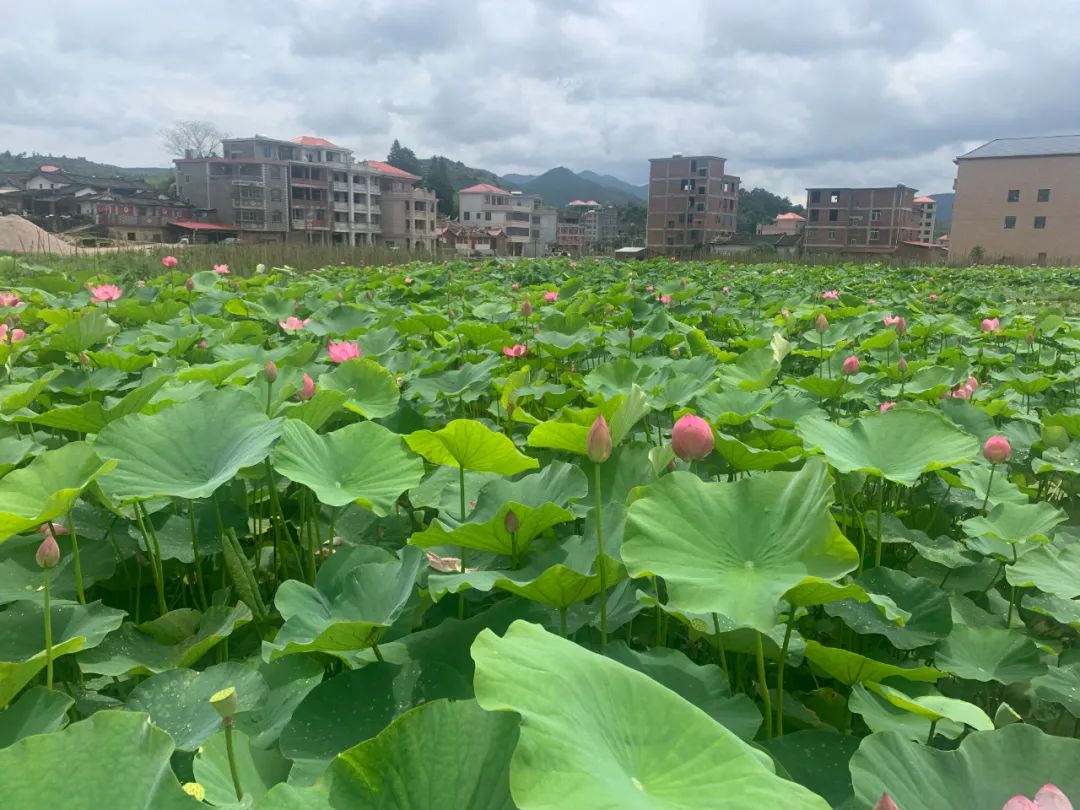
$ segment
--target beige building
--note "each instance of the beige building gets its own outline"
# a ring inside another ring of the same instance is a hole
[[[437,199],[434,192],[416,187],[420,177],[381,161],[367,161],[364,165],[377,174],[380,191],[380,227],[376,235],[376,243],[386,246],[431,252],[435,248],[436,232]]]
[[[932,198],[925,196],[915,197],[913,202],[918,224],[918,242],[933,243],[936,220],[937,201]]]
[[[756,233],[760,235],[786,235],[801,234],[806,224],[806,218],[794,212],[779,214],[770,225],[762,223],[757,226]]]
[[[914,207],[915,190],[902,184],[891,187],[859,188],[809,188],[807,200],[807,220],[804,230],[804,248],[807,252],[828,253],[893,253],[902,242],[918,242],[918,224]]]
[[[739,178],[725,173],[726,159],[713,156],[686,156],[676,154],[669,158],[650,159],[650,180],[647,222],[647,246],[651,254],[664,253],[676,254],[702,252],[710,245],[730,239],[736,230]]]
[[[955,196],[950,233],[950,262],[960,264],[976,261],[1016,263],[1063,264],[1080,262],[1080,135],[997,139],[958,157]]]
[[[458,192],[460,219],[462,225],[478,225],[503,229],[506,236],[506,250],[509,256],[537,256],[546,254],[551,244],[542,241],[545,235],[544,210],[542,199],[538,195],[507,191],[493,184],[481,183],[463,189]]]

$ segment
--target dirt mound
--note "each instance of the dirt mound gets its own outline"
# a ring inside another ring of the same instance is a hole
[[[17,215],[2,215],[0,219],[0,252],[30,253],[70,254],[75,252],[74,247],[57,236],[46,231],[29,221]]]

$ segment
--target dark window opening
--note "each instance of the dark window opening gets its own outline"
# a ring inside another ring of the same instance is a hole
[[[1012,189],[1007,191],[1007,201],[1011,203],[1014,202],[1019,202],[1020,198],[1020,190],[1016,189]]]

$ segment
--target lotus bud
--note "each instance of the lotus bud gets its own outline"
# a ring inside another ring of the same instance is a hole
[[[520,522],[516,514],[513,510],[509,510],[505,516],[504,521],[504,526],[507,533],[512,534],[516,533],[520,527]]]
[[[185,286],[188,291],[192,291],[195,285],[193,277],[188,277],[185,282]]]
[[[236,713],[238,704],[236,691],[235,687],[228,687],[213,694],[209,700],[215,710],[226,724],[231,724]]]
[[[873,810],[899,810],[898,806],[888,794],[883,792],[877,803],[874,806]]]
[[[906,374],[908,370],[908,364],[905,357],[901,356],[898,361],[897,367],[899,372],[903,374]]]
[[[527,299],[521,304],[521,313],[522,317],[527,318],[531,317],[533,310],[531,302]]]
[[[82,352],[79,356],[79,361],[81,366],[85,367],[89,366],[90,362],[89,356],[86,352]]]
[[[672,431],[672,446],[675,453],[682,461],[689,461],[704,459],[712,452],[715,442],[711,426],[706,420],[692,414],[685,414],[674,425]]]
[[[309,400],[314,396],[316,389],[315,383],[309,375],[305,373],[303,376],[303,382],[300,390],[297,394],[298,399],[305,401]]]
[[[823,312],[817,316],[815,323],[815,327],[818,332],[823,334],[829,327],[829,323]]]
[[[609,429],[603,415],[598,415],[587,434],[586,445],[586,453],[590,460],[598,464],[602,463],[610,457],[612,450],[612,441]]]
[[[1032,332],[1028,332],[1025,337],[1026,343],[1030,348],[1033,344],[1034,340],[1034,336]]]
[[[520,290],[520,284],[515,282],[511,284],[511,291],[516,292]]]
[[[1007,438],[1001,435],[992,435],[985,443],[982,451],[985,458],[992,464],[999,464],[1008,460],[1011,455],[1011,446]]]
[[[266,267],[264,263],[257,264],[255,269],[256,273],[260,274],[265,273]]]
[[[635,331],[631,326],[628,330],[628,337],[632,340],[635,336]]]
[[[202,339],[198,344],[198,348],[204,350],[208,348],[208,344],[206,340]]]
[[[883,414],[892,408],[895,407],[896,403],[891,401],[882,402],[879,408],[879,413]]]
[[[858,372],[860,368],[860,362],[857,356],[851,355],[845,359],[842,365],[842,372],[847,375],[852,375]]]
[[[273,360],[266,362],[264,369],[264,373],[266,378],[269,383],[272,383],[276,381],[278,377],[278,369]]]
[[[61,554],[60,549],[52,532],[48,532],[35,553],[35,560],[39,567],[43,569],[50,569],[56,566],[59,561]]]
[[[894,323],[894,327],[897,333],[902,336],[906,333],[906,319],[902,316],[898,316]]]
[[[1041,437],[1044,445],[1060,450],[1066,449],[1070,443],[1069,435],[1065,427],[1058,425],[1043,425],[1041,429]]]

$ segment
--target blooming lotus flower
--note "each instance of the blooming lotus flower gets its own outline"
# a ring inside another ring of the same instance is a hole
[[[299,400],[304,401],[310,400],[314,395],[316,391],[316,387],[314,381],[306,372],[303,376],[302,388],[298,391],[297,396]]]
[[[981,330],[984,332],[995,332],[1000,331],[1000,322],[998,318],[985,318],[981,323]]]
[[[228,275],[230,271],[227,264],[213,264],[212,270],[215,274],[222,275]]]
[[[457,557],[444,557],[426,550],[425,555],[431,568],[440,573],[461,573],[461,559]],[[476,568],[466,568],[466,572],[473,572],[477,570]]]
[[[514,344],[514,345],[502,348],[502,352],[507,358],[522,357],[527,353],[527,346],[523,344]]]
[[[13,307],[17,306],[22,302],[18,294],[14,292],[9,293],[0,293],[0,307]]]
[[[587,435],[586,442],[586,453],[590,460],[597,464],[602,463],[608,459],[612,451],[612,441],[609,429],[605,419],[602,414],[597,416]]]
[[[706,420],[689,413],[681,417],[674,425],[672,431],[672,446],[675,453],[682,461],[700,460],[708,456],[714,448],[715,442],[711,426]]]
[[[361,351],[355,342],[343,341],[337,342],[331,341],[328,345],[328,356],[332,363],[341,363],[354,358],[359,358],[361,355]]]
[[[672,301],[671,296],[665,294],[658,296],[657,300],[661,303],[665,305],[670,305]]]
[[[0,324],[0,342],[5,342],[18,343],[24,340],[26,336],[25,330],[19,328],[9,329],[8,324]]]
[[[1073,810],[1073,805],[1059,788],[1052,784],[1046,784],[1036,793],[1034,801],[1022,795],[1017,795],[1009,799],[1001,810]]]
[[[987,439],[983,447],[983,456],[992,464],[998,464],[1007,461],[1011,455],[1011,446],[1007,438],[1001,435],[993,435]]]
[[[883,324],[886,326],[893,326],[896,330],[898,334],[903,335],[906,331],[906,319],[902,316],[887,316],[883,318]]]
[[[558,291],[549,291],[544,293],[544,301],[549,303],[557,301],[558,297]]]
[[[838,300],[839,296],[839,290],[827,290],[822,293],[822,298],[828,300]]]
[[[122,295],[122,290],[117,286],[110,284],[103,284],[96,286],[89,287],[92,294],[91,302],[96,303],[111,302],[119,299]]]
[[[879,413],[883,414],[892,408],[895,407],[896,403],[891,401],[882,402],[879,408]]]
[[[967,399],[970,397],[970,391],[965,387],[961,386],[953,390],[951,394],[952,398]]]
[[[533,312],[533,308],[531,302],[527,299],[521,304],[521,313],[524,318],[529,318]]]
[[[829,323],[825,315],[822,313],[817,316],[815,323],[815,328],[819,333],[823,333],[829,329]]]
[[[279,321],[279,325],[285,332],[295,332],[304,328],[310,321],[310,319],[300,319],[294,316],[290,316],[283,321]]]
[[[170,255],[163,257],[161,261],[163,266],[166,268],[172,268],[176,267],[178,263],[178,259],[174,256]]]
[[[929,301],[932,302],[936,302],[938,299],[938,295],[933,293],[929,295]]]
[[[59,561],[61,554],[58,544],[52,533],[46,535],[35,554],[35,560],[39,567],[43,569],[49,569],[55,567]]]
[[[411,277],[405,277],[403,280],[406,285],[410,285],[413,283],[414,279]]]
[[[969,376],[966,382],[965,387],[966,387],[973,391],[978,389],[980,384],[978,380],[975,376]]]
[[[520,290],[520,284],[515,282],[511,284],[511,290],[512,292],[516,292]]]
[[[844,360],[842,366],[842,371],[844,374],[851,375],[857,373],[860,368],[860,362],[857,356],[851,355]]]

